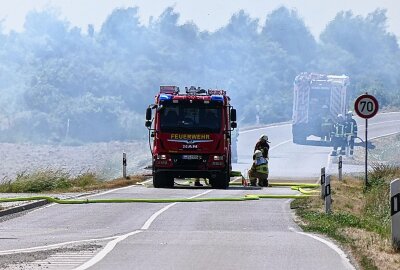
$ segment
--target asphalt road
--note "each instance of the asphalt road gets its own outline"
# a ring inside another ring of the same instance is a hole
[[[258,201],[155,204],[96,204],[74,205],[52,205],[4,220],[0,224],[0,268],[11,269],[43,269],[44,264],[48,269],[227,269],[353,269],[347,257],[336,245],[320,236],[304,233],[298,227],[293,220],[293,213],[290,209],[289,200],[263,199]],[[305,180],[316,181],[321,166],[326,166],[331,148],[295,145],[291,144],[290,125],[280,125],[242,132],[239,138],[239,163],[236,168],[243,170],[249,167],[253,145],[262,133],[268,134],[272,143],[270,161],[271,177],[296,181]],[[251,190],[235,187],[225,190],[197,189],[158,189],[142,186],[134,186],[120,189],[96,196],[103,198],[156,198],[225,197],[242,196],[246,194],[294,194],[287,188],[268,188]],[[377,136],[400,131],[400,114],[380,115],[370,121],[370,136]]]
[[[248,168],[251,161],[254,148],[254,144],[262,134],[268,135],[271,143],[270,160],[269,164],[270,170],[270,178],[275,179],[285,179],[297,181],[307,179],[318,179],[320,172],[320,168],[324,167],[333,172],[332,159],[328,156],[332,152],[332,147],[325,147],[305,145],[300,145],[292,143],[291,124],[280,125],[245,131],[241,132],[239,137],[238,152],[238,164],[234,167],[244,173]],[[368,138],[371,139],[400,132],[400,113],[391,113],[379,114],[368,121]],[[355,116],[359,129],[358,136],[364,140],[365,136],[365,120]],[[343,168],[347,172],[360,172],[365,168],[362,166],[349,166]]]

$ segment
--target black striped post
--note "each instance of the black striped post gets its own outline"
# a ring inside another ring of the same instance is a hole
[[[390,187],[390,193],[391,199],[390,197],[391,211],[391,224],[392,240],[393,246],[396,250],[400,250],[400,179],[396,179],[391,182]]]
[[[321,168],[320,185],[321,183],[321,199],[325,200],[325,176],[326,178],[325,173],[325,167]]]
[[[126,154],[127,153],[123,152],[123,161],[122,159],[123,163],[122,161],[123,165],[123,178],[127,178],[127,174],[126,171],[127,163]]]

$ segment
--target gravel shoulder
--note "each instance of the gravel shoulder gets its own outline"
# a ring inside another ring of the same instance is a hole
[[[98,143],[94,143],[77,146],[47,145],[25,144],[0,143],[0,157],[1,161],[0,172],[0,181],[12,181],[18,174],[26,172],[27,173],[45,169],[62,170],[69,173],[74,176],[87,171],[93,172],[106,179],[115,178],[121,175],[122,167],[122,154],[124,151],[127,155],[127,170],[128,174],[135,174],[143,172],[143,168],[150,164],[151,160],[150,152],[146,141],[139,141]]]
[[[13,181],[19,173],[28,173],[43,170],[61,170],[67,172],[73,176],[78,175],[83,172],[95,172],[100,178],[107,179],[112,179],[121,176],[122,172],[122,154],[124,151],[127,155],[127,173],[132,175],[149,172],[143,169],[151,162],[150,152],[147,145],[147,141],[139,141],[98,143],[94,143],[77,146],[23,144],[0,143],[0,181],[3,182]],[[43,193],[35,194],[29,193],[25,194],[19,193],[4,193],[0,194],[0,198],[30,197],[37,196],[46,196],[57,197],[62,199],[75,198],[94,193],[97,191],[86,193]],[[0,203],[0,215],[3,210],[28,206],[34,202],[8,202],[4,203]]]

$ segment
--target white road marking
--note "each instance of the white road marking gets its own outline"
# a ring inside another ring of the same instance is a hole
[[[155,219],[162,213],[171,207],[177,204],[178,203],[173,203],[166,206],[155,213],[149,218],[141,228],[141,230],[147,230]],[[207,194],[213,190],[209,190],[207,191],[202,193],[195,196],[188,198],[191,199]]]
[[[128,186],[124,187],[113,189],[106,191],[98,193],[96,193],[85,196],[79,197],[82,198],[88,198],[96,196],[104,195],[112,192],[119,191],[125,189],[127,189],[132,187],[134,186]],[[40,211],[47,208],[51,207],[55,205],[59,205],[56,203],[51,203],[47,205],[39,208],[35,209],[32,210],[31,213],[33,212]],[[148,181],[150,181],[149,179]]]
[[[77,270],[81,270],[86,269],[94,265],[103,259],[108,253],[112,251],[117,244],[122,241],[128,237],[142,232],[142,230],[137,230],[120,236],[115,239],[107,244],[103,249],[88,261],[76,268],[74,269]]]
[[[82,265],[74,269],[77,270],[83,270],[88,268],[94,265],[100,261],[110,252],[114,249],[117,244],[125,239],[130,236],[136,234],[140,233],[149,228],[156,218],[171,207],[179,203],[176,202],[168,205],[164,207],[152,215],[145,223],[141,228],[140,230],[136,230],[134,231],[120,236],[115,239],[107,244],[103,250],[102,250],[98,253],[91,259]],[[191,199],[202,196],[206,194],[211,192],[213,190],[209,190],[199,194],[191,197],[188,199]]]
[[[155,219],[161,214],[165,211],[167,210],[171,207],[177,204],[178,203],[173,203],[166,206],[155,213],[149,218],[141,228],[141,230],[147,230]]]
[[[303,232],[299,231],[294,228],[290,227],[288,227],[289,230],[293,232],[307,236],[312,238],[323,243],[336,252],[342,259],[345,264],[347,269],[353,269],[355,270],[355,268],[351,263],[348,257],[338,246],[333,243],[322,238],[316,235]]]
[[[373,137],[368,140],[370,140],[379,138],[393,135],[400,133],[400,131],[395,132],[391,133],[390,133],[378,136]]]
[[[388,121],[384,121],[375,123],[368,123],[368,127],[372,126],[385,124],[387,123],[400,122],[400,120],[392,120]],[[360,124],[359,127],[363,127],[365,126],[364,124]]]
[[[283,142],[282,142],[270,148],[270,150],[272,150],[282,145],[287,143],[292,142],[292,140],[288,140]]]

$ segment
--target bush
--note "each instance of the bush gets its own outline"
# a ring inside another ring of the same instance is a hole
[[[390,232],[390,193],[390,183],[396,176],[400,175],[400,167],[379,163],[372,165],[373,170],[368,173],[369,185],[365,191],[365,204],[363,208],[364,215],[371,227],[379,229],[376,232],[387,236]]]
[[[73,178],[67,173],[59,170],[54,171],[52,170],[45,170],[28,174],[24,172],[18,174],[16,179],[12,182],[5,183],[0,185],[0,192],[23,193],[36,193],[52,191],[61,191],[69,189],[75,187],[79,188],[83,188],[95,185],[101,182],[97,178],[97,176],[93,173],[85,173]]]
[[[88,172],[78,176],[74,179],[70,182],[72,182],[74,186],[80,187],[82,188],[95,185],[99,183],[99,180],[98,180],[96,175],[93,173]]]

